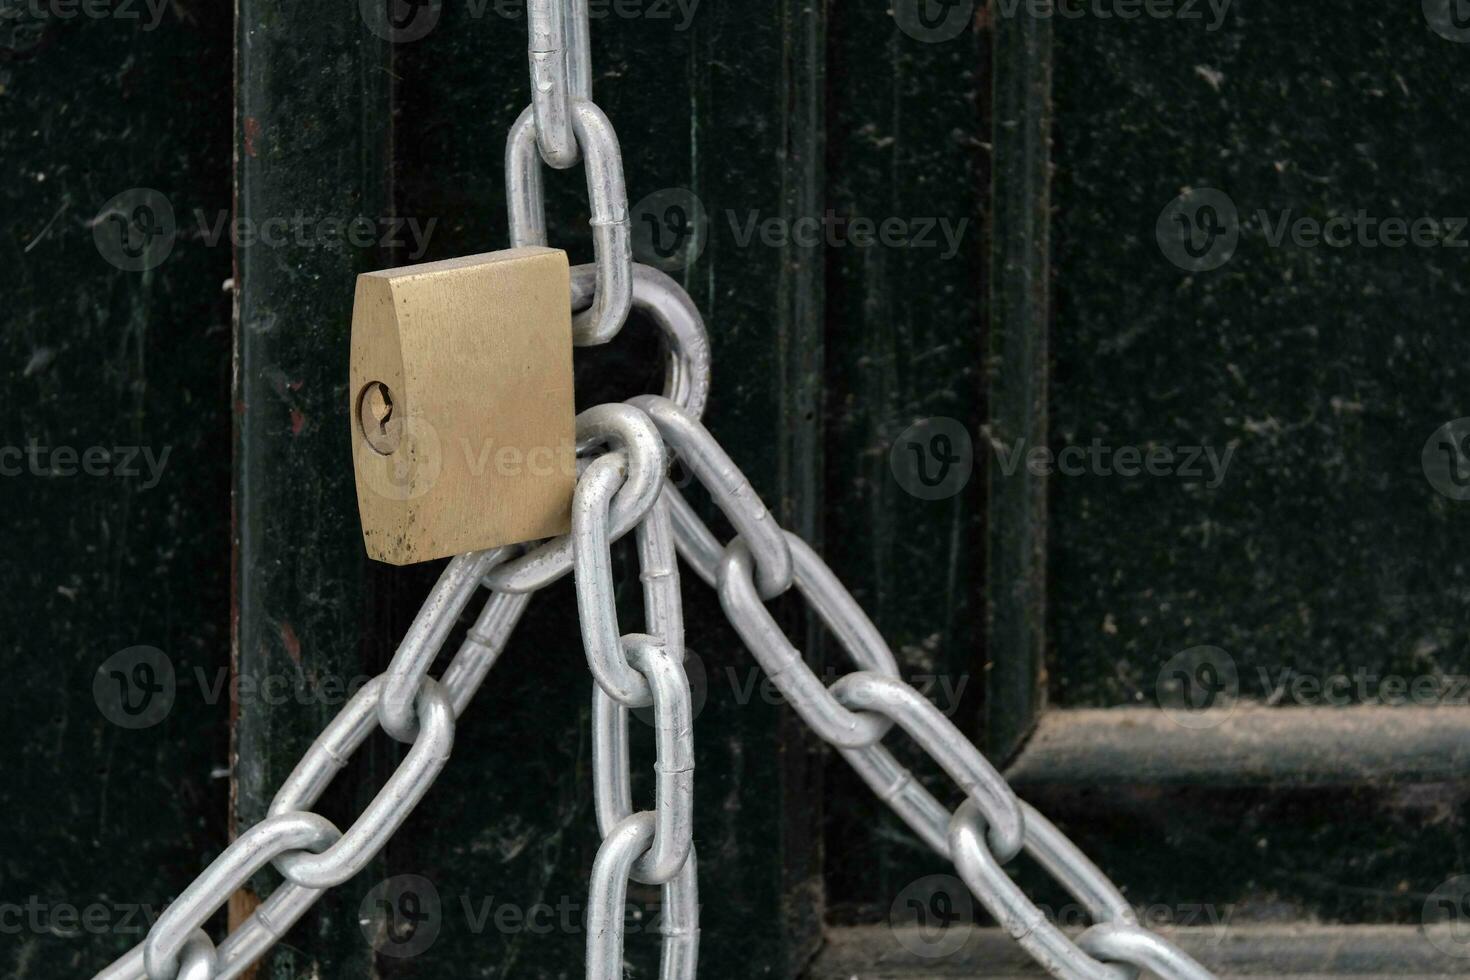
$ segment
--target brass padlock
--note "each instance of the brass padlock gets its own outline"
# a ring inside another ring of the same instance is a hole
[[[400,565],[567,533],[576,475],[569,267],[564,251],[542,247],[525,247],[360,275],[357,279],[352,327],[350,381],[352,444],[358,502],[367,553],[374,559]]]

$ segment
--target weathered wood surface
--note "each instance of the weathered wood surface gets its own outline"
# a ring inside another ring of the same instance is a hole
[[[7,4],[0,21],[0,202],[0,242],[6,297],[0,316],[0,493],[5,541],[0,548],[0,652],[6,704],[0,715],[0,908],[4,909],[0,975],[17,980],[85,976],[142,939],[150,920],[225,839],[228,696],[229,385],[230,243],[208,237],[228,215],[231,17],[220,3],[165,6],[156,17],[137,3],[132,17],[56,17],[46,5]]]

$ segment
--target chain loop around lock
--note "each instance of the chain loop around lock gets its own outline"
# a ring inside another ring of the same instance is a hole
[[[591,308],[573,315],[573,343],[581,347],[608,343],[620,331],[631,307],[633,270],[627,196],[618,141],[611,123],[598,107],[590,101],[575,101],[571,107],[572,127],[583,157],[587,183],[596,270],[595,294]],[[527,107],[510,130],[505,157],[511,246],[547,245],[540,159],[533,108]]]
[[[604,404],[587,409],[577,416],[578,451],[587,451],[608,443],[627,467],[627,481],[612,503],[610,540],[617,541],[639,523],[658,498],[668,464],[667,452],[656,428],[643,412],[624,404]],[[484,585],[497,592],[530,593],[546,587],[571,571],[573,566],[573,541],[569,533],[542,543],[525,554],[501,565],[484,577]]]
[[[594,797],[604,841],[594,866],[586,957],[587,977],[609,980],[621,977],[624,903],[629,880],[660,881],[663,894],[662,980],[693,980],[699,943],[697,861],[692,841],[692,704],[683,666],[683,623],[675,550],[720,591],[724,610],[785,694],[919,837],[950,859],[984,906],[1055,976],[1069,980],[1132,980],[1140,968],[1183,980],[1210,980],[1210,975],[1170,943],[1141,927],[1121,893],[1063,834],[1013,794],[980,754],[923,695],[899,681],[894,655],[853,598],[807,544],[781,530],[697,418],[704,390],[669,382],[672,399],[644,396],[627,405],[601,406],[578,417],[579,451],[584,454],[578,492],[586,505],[577,524],[591,536],[563,536],[510,561],[514,548],[454,558],[386,671],[344,708],[283,785],[266,820],[245,832],[165,911],[145,941],[99,973],[101,980],[235,980],[279,940],[331,884],[363,866],[421,798],[450,751],[454,723],[501,654],[533,591],[577,567],[577,587],[597,609],[582,624],[598,634],[586,643],[595,681]],[[401,766],[345,835],[309,808],[376,722],[414,740]],[[825,689],[772,620],[762,600],[793,583],[859,669]],[[1017,841],[1087,909],[1096,923],[1075,944],[1022,893],[1001,866],[1017,850]],[[640,683],[652,704],[657,752],[654,809],[632,813],[626,704],[609,695],[634,695]],[[607,548],[618,535],[636,527],[647,633],[618,634]],[[895,723],[966,790],[967,799],[953,815],[877,740]],[[200,929],[237,888],[273,860],[289,878],[212,951]],[[666,440],[686,458],[735,526],[738,536],[724,548],[667,480]],[[438,683],[427,675],[434,660],[481,581],[493,590]],[[674,304],[669,337],[703,335],[702,324]],[[393,685],[409,692],[407,716],[384,715],[381,705]],[[647,275],[653,294],[677,300],[678,285]],[[622,671],[638,680],[609,692],[602,682]],[[676,350],[670,370],[704,371]]]
[[[663,396],[674,402],[696,419],[701,418],[707,403],[711,377],[711,354],[708,333],[700,313],[687,293],[667,274],[651,266],[638,263],[633,266],[633,287],[632,310],[647,316],[659,330],[668,351]],[[580,265],[571,268],[572,309],[577,312],[586,309],[594,299],[596,266]]]

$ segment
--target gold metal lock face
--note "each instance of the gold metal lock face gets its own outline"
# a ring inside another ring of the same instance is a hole
[[[350,359],[350,413],[357,496],[367,553],[374,559],[400,565],[567,533],[576,475],[569,267],[564,251],[541,247],[525,247],[360,275],[356,283]]]

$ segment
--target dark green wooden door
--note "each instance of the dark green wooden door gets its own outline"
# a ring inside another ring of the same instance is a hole
[[[1465,870],[1466,709],[1452,700],[1467,664],[1459,499],[1458,390],[1465,255],[1450,226],[1468,212],[1457,111],[1470,51],[1451,6],[1196,4],[753,3],[592,2],[595,95],[620,132],[634,222],[698,202],[704,235],[669,265],[705,314],[715,353],[709,423],[786,525],[814,540],[890,640],[902,668],[1160,923],[1219,969],[1242,974],[1451,974],[1470,964],[1417,928]],[[378,5],[243,0],[75,13],[65,4],[0,5],[0,130],[10,166],[4,226],[11,290],[1,342],[9,416],[0,437],[11,545],[0,552],[12,710],[4,712],[0,973],[21,978],[87,975],[121,952],[240,827],[260,819],[281,780],[355,685],[383,668],[439,567],[375,567],[359,546],[344,407],[352,283],[356,273],[504,246],[504,131],[527,102],[525,8],[514,0]],[[566,583],[541,596],[458,730],[454,757],[416,815],[369,870],[328,896],[274,953],[260,977],[579,977],[587,876],[596,847],[587,737],[590,690]],[[918,956],[900,937],[915,884],[947,872],[770,696],[709,591],[688,577],[688,630],[708,687],[695,727],[705,978],[1027,974],[1008,941],[983,927],[945,959]],[[612,347],[578,352],[578,403],[624,398],[661,382],[654,332],[636,321]],[[385,941],[375,888],[403,874],[430,883],[437,914],[409,943]],[[322,804],[346,824],[399,762],[400,746],[371,739]],[[546,172],[551,243],[591,258],[581,174]],[[630,890],[630,964],[652,973],[657,889]],[[793,602],[774,607],[817,667],[844,670]],[[1384,220],[1434,219],[1436,244],[1381,245]],[[1362,210],[1375,221],[1371,246],[1350,220],[1344,246],[1301,234]],[[1382,696],[1388,676],[1434,686],[1429,705]],[[1065,897],[1025,865],[1021,880],[1069,923]],[[1321,690],[1362,672],[1377,679],[1339,708]],[[228,911],[236,922],[278,882],[267,872]]]

